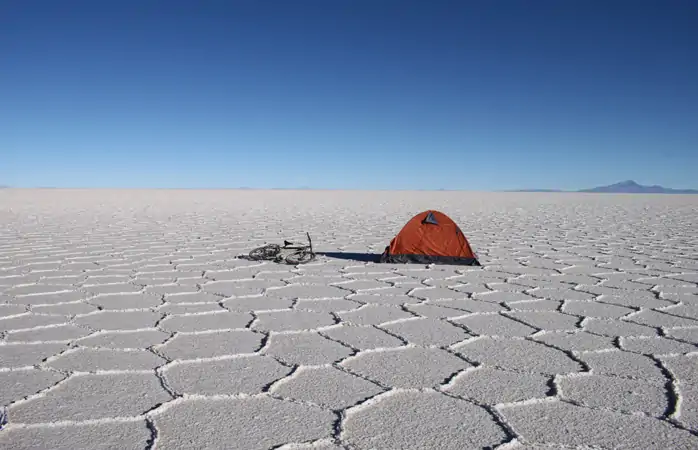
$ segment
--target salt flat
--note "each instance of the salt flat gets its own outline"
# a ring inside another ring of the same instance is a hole
[[[696,449],[698,441],[698,196],[430,192],[39,190],[0,190],[0,448],[92,449],[197,448],[378,449],[565,448]],[[359,259],[355,253],[379,253],[414,214],[426,209],[441,209],[460,225],[484,266],[480,267],[375,264]],[[334,253],[298,267],[235,258],[261,244],[301,238],[309,231],[317,251]]]

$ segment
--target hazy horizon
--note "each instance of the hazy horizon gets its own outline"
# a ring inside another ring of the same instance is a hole
[[[32,186],[18,187],[6,185],[0,185],[1,189],[18,189],[33,190],[52,189],[75,190],[242,190],[263,191],[286,190],[339,191],[355,191],[398,192],[410,191],[421,192],[456,192],[511,193],[584,193],[584,189],[591,189],[606,186],[591,186],[581,189],[567,190],[552,188],[539,188],[535,187],[516,189],[475,189],[417,188],[395,188],[373,189],[357,187],[351,188],[335,188],[298,186],[280,187],[251,187],[243,186],[219,187],[215,186],[207,187],[170,187],[166,186],[154,187],[125,186],[115,187],[71,186]],[[697,190],[690,186],[658,186],[666,190]],[[639,183],[642,187],[652,186]],[[693,194],[697,192],[689,192]]]

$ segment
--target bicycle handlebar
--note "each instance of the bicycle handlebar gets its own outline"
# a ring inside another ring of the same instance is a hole
[[[297,245],[302,245],[292,242],[293,241],[284,240],[283,247],[289,247]],[[311,252],[312,252],[312,241],[308,232],[306,232],[306,234],[308,241],[308,246]]]

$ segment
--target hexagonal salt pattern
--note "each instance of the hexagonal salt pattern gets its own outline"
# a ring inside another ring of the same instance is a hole
[[[426,192],[396,193],[213,191],[0,191],[0,448],[43,448],[177,448],[385,449],[437,448],[698,448],[698,196],[610,196]],[[427,208],[440,208],[460,224],[483,266],[376,264],[360,253],[379,253],[410,217]],[[236,257],[263,243],[302,238],[306,230],[311,233],[319,257],[307,265],[291,266]]]
[[[356,448],[408,448],[412,449],[427,448],[451,449],[482,448],[492,448],[506,440],[507,434],[496,422],[492,414],[484,408],[467,401],[447,396],[437,392],[425,392],[403,391],[377,399],[369,405],[362,405],[349,411],[342,435],[343,441]]]
[[[50,442],[51,450],[70,450],[91,448],[110,449],[142,449],[144,442],[147,443],[151,439],[152,433],[144,419],[130,422],[122,422],[118,421],[102,423],[70,424],[53,425],[49,427],[17,428],[8,427],[6,431],[0,433],[0,448],[17,450],[22,449],[37,449],[37,443]]]
[[[332,437],[336,416],[328,410],[317,406],[303,404],[262,396],[243,398],[199,398],[175,403],[154,415],[154,423],[158,430],[158,443],[164,448],[219,448],[247,450],[275,448],[285,443],[312,441]],[[225,418],[235,418],[235,420],[226,420],[226,425],[222,426],[221,421]]]
[[[45,423],[66,421],[86,421],[95,419],[116,418],[142,415],[162,403],[171,400],[172,396],[165,390],[155,373],[137,372],[131,373],[123,372],[121,373],[109,373],[73,375],[42,394],[13,404],[8,407],[8,415],[10,423]]]
[[[173,364],[163,369],[162,374],[169,387],[175,392],[182,394],[215,395],[253,394],[260,393],[273,382],[285,377],[294,370],[290,367],[282,364],[272,358],[266,356],[252,355],[209,360],[189,361]]]

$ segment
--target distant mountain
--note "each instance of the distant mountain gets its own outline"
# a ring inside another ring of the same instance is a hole
[[[587,189],[581,189],[577,191],[565,191],[558,189],[520,189],[504,191],[505,192],[584,192],[600,194],[698,194],[698,189],[673,189],[655,185],[651,186],[644,186],[632,180],[626,180],[619,183]]]
[[[591,193],[633,193],[656,194],[698,194],[698,190],[692,189],[679,189],[667,188],[656,185],[649,186],[641,185],[632,180],[628,180],[610,185],[574,191],[567,191],[551,189],[532,189],[510,190],[504,192],[568,192]]]
[[[667,188],[657,185],[647,186],[639,184],[632,180],[627,180],[615,184],[587,189],[581,190],[577,192],[598,193],[644,193],[667,194],[698,194],[698,190],[688,189],[679,189]]]

